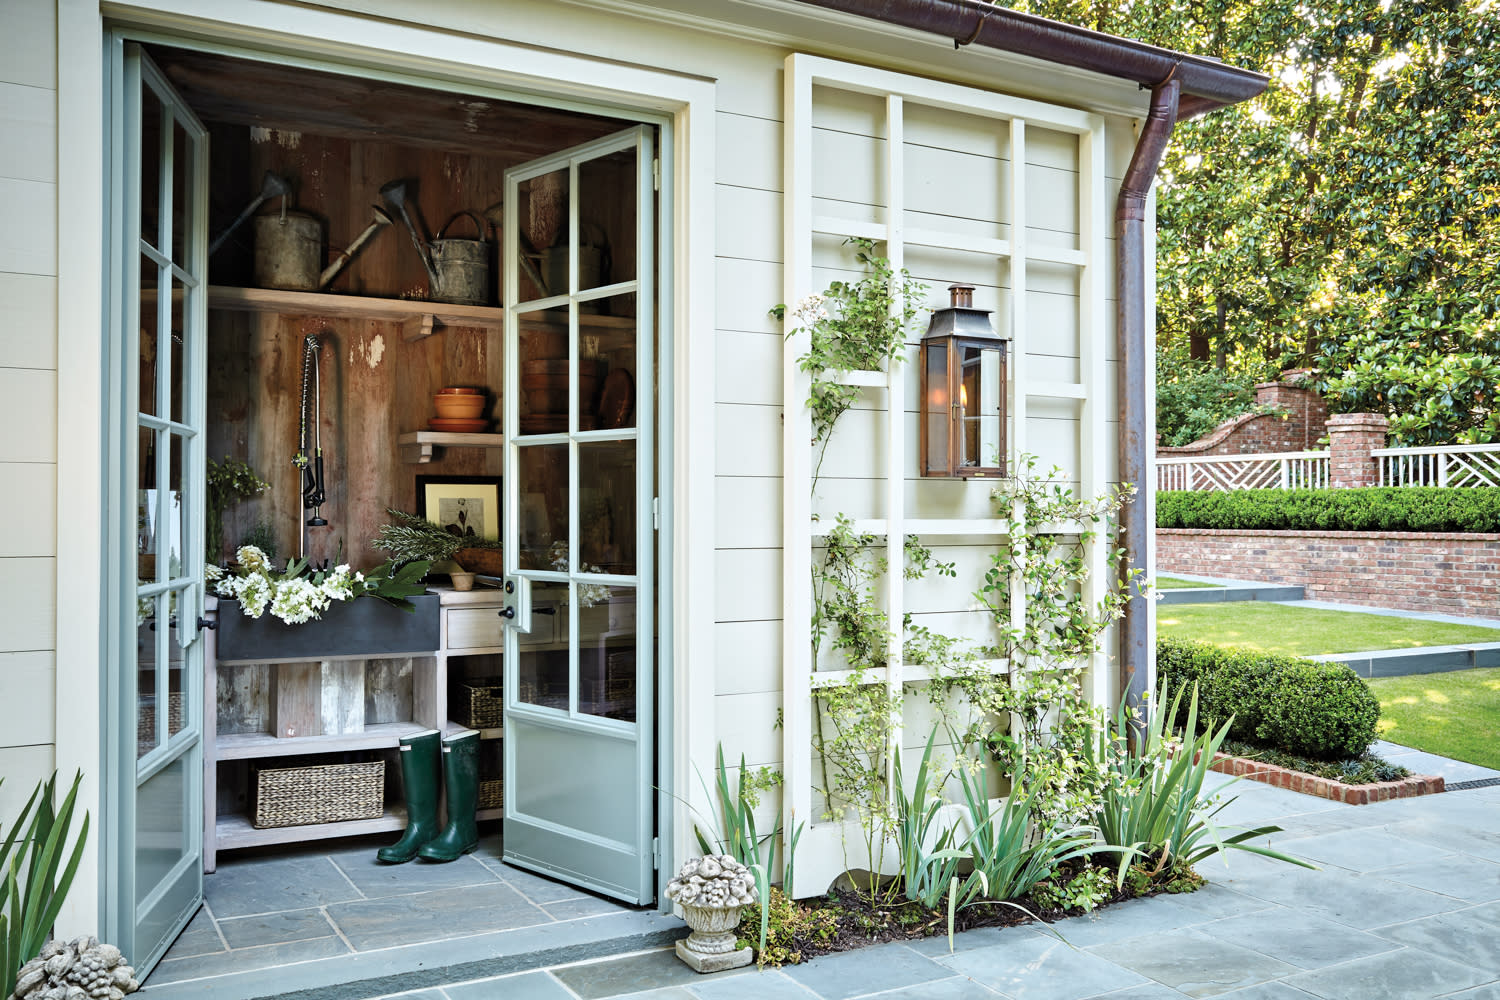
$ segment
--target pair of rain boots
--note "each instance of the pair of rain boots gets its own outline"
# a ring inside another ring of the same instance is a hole
[[[377,853],[378,861],[390,863],[405,863],[419,857],[427,861],[450,862],[476,849],[478,842],[477,820],[479,732],[468,729],[444,738],[435,729],[401,739],[399,747],[408,816],[405,832],[396,844],[381,848]],[[447,791],[447,824],[439,825],[440,772]]]

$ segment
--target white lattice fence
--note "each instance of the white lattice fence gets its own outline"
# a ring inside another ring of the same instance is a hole
[[[1156,458],[1157,488],[1161,490],[1232,490],[1266,488],[1326,488],[1329,484],[1329,452],[1305,451],[1301,452],[1255,455],[1209,456]]]
[[[1379,484],[1385,486],[1434,486],[1469,487],[1500,486],[1500,444],[1382,449],[1371,452],[1379,463]]]

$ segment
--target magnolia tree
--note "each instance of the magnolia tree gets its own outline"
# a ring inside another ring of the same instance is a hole
[[[1293,363],[1311,362],[1334,412],[1386,412],[1397,444],[1500,441],[1500,75],[1500,6],[1489,0],[1167,0],[1149,4],[1107,0],[1020,0],[1019,9],[1264,71],[1273,78],[1264,96],[1179,125],[1164,163],[1158,195],[1158,334],[1160,343],[1216,365],[1262,375]]]

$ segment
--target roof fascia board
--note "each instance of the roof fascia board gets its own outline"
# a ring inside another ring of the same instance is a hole
[[[938,80],[1011,93],[1038,101],[1097,113],[1142,118],[1149,106],[1149,93],[1130,81],[1025,55],[971,45],[955,53],[952,42],[939,36],[862,16],[821,9],[797,0],[662,0],[656,4],[631,0],[558,0],[558,6],[568,5],[597,14],[603,11],[831,58],[868,64],[876,56],[881,67]],[[913,59],[914,48],[931,53],[931,59]]]

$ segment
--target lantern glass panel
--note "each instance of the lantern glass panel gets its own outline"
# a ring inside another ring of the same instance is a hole
[[[923,414],[926,460],[925,474],[943,476],[950,475],[950,436],[952,428],[952,405],[949,372],[949,343],[946,339],[924,342],[925,366],[924,376],[925,392]]]
[[[1005,371],[1003,346],[966,343],[960,345],[962,372],[960,387],[960,402],[962,413],[959,464],[960,468],[997,468],[1001,465],[1004,448],[1004,428],[1002,416]]]

